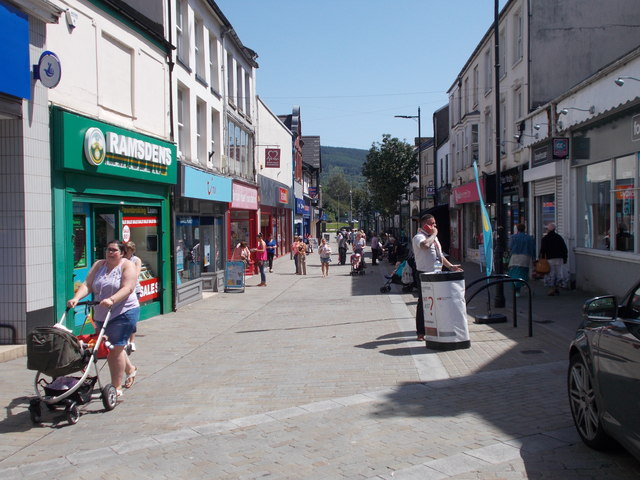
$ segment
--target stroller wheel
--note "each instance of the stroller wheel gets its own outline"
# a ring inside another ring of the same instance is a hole
[[[102,398],[103,405],[106,411],[110,411],[114,409],[117,403],[117,392],[115,387],[111,384],[108,384],[103,387],[101,396]]]
[[[29,407],[30,417],[32,423],[37,424],[41,423],[42,419],[42,413],[40,403],[40,401],[36,399],[31,400]]]
[[[76,424],[79,420],[80,414],[77,404],[75,401],[71,401],[67,406],[65,410],[68,422],[72,425]]]

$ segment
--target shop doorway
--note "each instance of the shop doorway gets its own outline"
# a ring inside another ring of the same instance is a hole
[[[161,292],[160,263],[159,252],[161,251],[158,238],[158,208],[151,207],[94,204],[87,202],[73,202],[73,240],[74,244],[73,267],[73,291],[75,292],[85,280],[93,263],[106,258],[106,249],[108,242],[115,240],[135,242],[136,248],[136,255],[142,260],[142,267],[138,280],[141,287],[139,298],[141,306],[141,320],[160,313]],[[85,307],[78,307],[75,313],[72,327],[79,331],[85,323],[89,312]]]
[[[106,247],[108,242],[120,239],[120,236],[115,233],[121,231],[120,224],[120,217],[118,209],[110,207],[94,207],[92,216],[93,220],[93,255],[92,262],[98,260],[106,258]]]

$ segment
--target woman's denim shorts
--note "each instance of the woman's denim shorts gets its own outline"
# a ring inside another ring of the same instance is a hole
[[[136,307],[125,312],[116,317],[109,319],[105,333],[110,343],[115,346],[126,346],[131,335],[138,321],[140,313],[140,308]],[[102,322],[96,322],[97,332],[101,329],[103,324]]]
[[[320,258],[321,263],[329,263],[331,262],[331,258],[329,257],[325,258],[321,257]]]

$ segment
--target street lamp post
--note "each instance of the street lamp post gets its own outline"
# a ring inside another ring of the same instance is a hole
[[[496,230],[496,242],[494,254],[494,264],[496,274],[503,274],[503,255],[505,251],[505,233],[502,224],[502,199],[501,176],[501,148],[500,96],[499,29],[499,0],[494,0],[494,20],[493,31],[495,46],[494,72],[495,80],[495,118],[496,140],[495,150],[496,156]],[[494,304],[496,308],[503,308],[505,304],[504,288],[503,283],[496,284],[496,290],[494,298]]]
[[[421,111],[419,106],[416,115],[395,115],[394,118],[417,119],[418,121],[418,137],[417,148],[419,164],[419,175],[418,179],[419,199],[419,211],[423,210],[422,209],[422,200],[423,196],[422,181],[422,172],[421,149]]]

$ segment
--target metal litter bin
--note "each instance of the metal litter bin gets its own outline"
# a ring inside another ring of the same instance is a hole
[[[464,272],[443,272],[441,273],[420,273],[420,279],[424,311],[425,333],[426,347],[435,350],[453,350],[470,348],[470,342],[467,322],[465,294]]]

